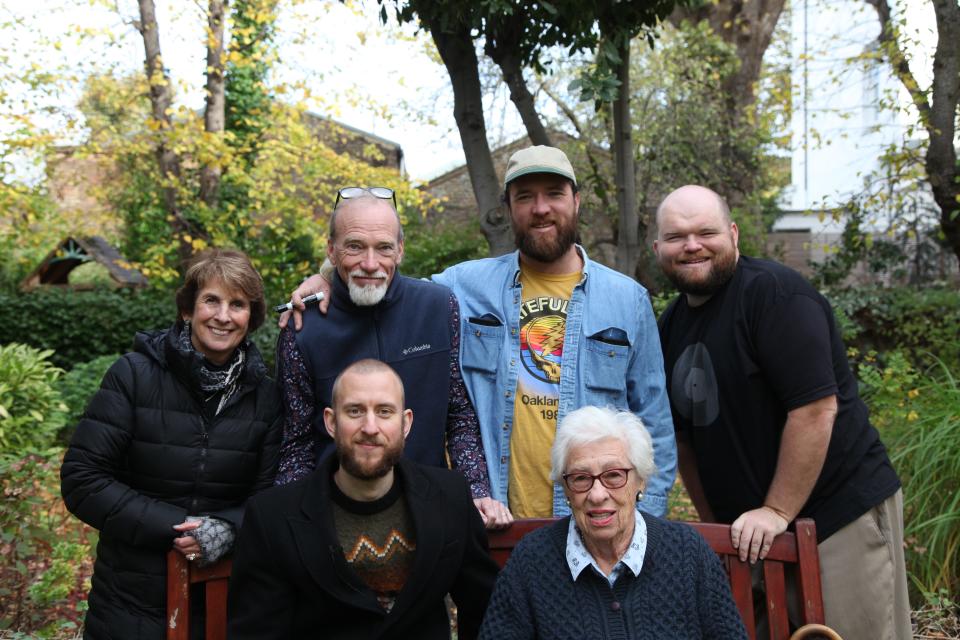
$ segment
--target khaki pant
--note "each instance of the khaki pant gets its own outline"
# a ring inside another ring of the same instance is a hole
[[[903,513],[902,490],[898,491],[890,497],[832,535],[818,546],[826,624],[834,629],[846,640],[909,640],[912,635],[903,548]]]

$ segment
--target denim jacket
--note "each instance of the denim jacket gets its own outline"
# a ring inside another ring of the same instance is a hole
[[[648,481],[644,496],[638,507],[658,517],[666,515],[667,495],[675,479],[677,454],[657,326],[646,290],[635,281],[600,264],[591,262],[583,248],[577,245],[584,262],[583,277],[575,287],[568,307],[561,368],[558,421],[578,407],[596,405],[631,411],[641,419],[652,437],[656,472]],[[454,290],[461,307],[461,369],[479,419],[493,497],[506,503],[511,435],[514,417],[514,399],[520,367],[520,309],[522,300],[518,253],[461,263],[433,276],[433,280]],[[560,484],[554,484],[553,515],[562,516],[570,513]]]

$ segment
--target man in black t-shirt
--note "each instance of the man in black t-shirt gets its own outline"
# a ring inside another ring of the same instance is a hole
[[[677,434],[680,473],[702,520],[731,523],[732,545],[750,562],[765,557],[773,540],[797,517],[812,517],[817,525],[826,621],[846,639],[908,638],[911,632],[902,545],[902,498],[900,482],[861,400],[829,302],[797,273],[778,263],[739,255],[738,230],[723,199],[707,188],[686,185],[670,194],[657,211],[658,234],[653,247],[663,270],[681,293],[659,320],[669,395]]]
[[[499,568],[488,554],[486,533],[464,477],[454,471],[418,464],[400,456],[414,416],[405,406],[403,385],[396,371],[380,361],[365,359],[348,366],[333,383],[332,406],[324,410],[325,425],[334,441],[336,455],[327,456],[311,474],[301,480],[262,492],[250,500],[239,536],[228,595],[228,637],[234,640],[324,637],[329,639],[392,638],[448,639],[451,633],[445,597],[449,592],[457,606],[458,638],[475,638]]]

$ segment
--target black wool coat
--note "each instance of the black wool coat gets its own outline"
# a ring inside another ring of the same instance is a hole
[[[236,551],[228,596],[228,636],[229,640],[260,640],[296,638],[323,638],[327,640],[437,640],[451,637],[444,597],[448,592],[458,607],[458,637],[463,640],[475,639],[499,569],[488,553],[487,536],[463,476],[454,471],[421,465],[403,458],[396,468],[414,525],[416,550],[413,568],[389,613],[382,611],[374,594],[348,566],[334,528],[329,487],[337,456],[328,456],[313,473],[297,482],[273,488],[250,501]]]
[[[278,392],[253,344],[238,389],[217,416],[206,416],[195,373],[201,356],[186,357],[174,348],[175,329],[136,335],[134,351],[121,357],[108,371],[80,421],[61,468],[61,488],[65,504],[73,514],[100,532],[84,637],[99,639],[164,639],[166,556],[177,533],[172,527],[191,515],[209,515],[232,522],[238,531],[247,497],[273,484],[283,427]]]

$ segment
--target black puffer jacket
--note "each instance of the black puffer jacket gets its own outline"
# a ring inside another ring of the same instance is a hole
[[[184,521],[187,515],[210,515],[232,522],[238,532],[246,498],[272,484],[278,457],[282,425],[277,391],[255,347],[251,345],[240,386],[216,418],[206,419],[194,374],[201,357],[188,358],[174,348],[176,330],[136,334],[135,351],[122,356],[108,371],[79,424],[60,470],[65,504],[74,515],[100,531],[85,638],[158,639],[164,638],[166,555],[177,533],[172,527]]]

